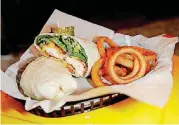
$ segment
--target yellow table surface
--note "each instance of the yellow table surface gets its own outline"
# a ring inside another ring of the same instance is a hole
[[[10,123],[19,124],[54,124],[52,123],[59,124],[63,124],[67,123],[76,124],[83,123],[87,124],[98,123],[118,124],[122,123],[124,124],[131,123],[145,124],[143,123],[153,124],[151,123],[158,124],[179,124],[179,57],[174,55],[173,60],[174,63],[173,68],[174,69],[172,72],[174,81],[173,86],[173,88],[169,99],[167,103],[163,109],[156,107],[150,105],[130,98],[123,101],[103,108],[89,112],[77,115],[60,118],[47,118],[36,116],[24,110],[24,108],[20,103],[16,101],[12,98],[1,91],[1,102],[2,106],[1,111],[1,123],[4,124],[12,124]]]

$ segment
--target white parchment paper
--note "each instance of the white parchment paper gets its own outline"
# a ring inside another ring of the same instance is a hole
[[[79,88],[75,92],[70,95],[64,97],[58,101],[52,101],[48,100],[40,101],[32,100],[31,98],[25,97],[19,92],[16,81],[16,77],[18,70],[29,58],[39,56],[38,52],[33,45],[23,54],[18,62],[10,66],[4,74],[1,70],[2,86],[2,91],[8,94],[13,97],[18,99],[25,100],[25,109],[30,110],[39,106],[47,113],[57,110],[67,102],[81,100],[99,96],[107,94],[117,93],[121,93],[129,96],[137,100],[156,106],[160,107],[164,107],[167,101],[171,91],[173,81],[171,72],[172,70],[172,59],[174,51],[175,45],[178,41],[178,37],[174,37],[170,38],[164,37],[163,34],[151,38],[147,38],[141,35],[134,36],[130,36],[118,33],[114,34],[114,31],[98,25],[80,19],[64,13],[57,10],[55,10],[50,17],[42,29],[40,33],[49,32],[51,27],[60,26],[58,27],[71,26],[71,25],[75,26],[75,36],[90,40],[92,40],[94,36],[106,36],[111,38],[120,46],[126,45],[131,46],[129,45],[141,46],[150,49],[154,51],[158,54],[158,63],[157,67],[146,75],[146,76],[126,85],[118,85],[95,88],[92,87],[85,78],[76,78]]]

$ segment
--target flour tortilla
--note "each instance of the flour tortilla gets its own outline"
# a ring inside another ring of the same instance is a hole
[[[77,87],[77,81],[72,77],[70,72],[58,61],[52,58],[44,57],[43,56],[36,59],[30,63],[29,64],[26,68],[22,74],[20,82],[20,86],[22,89],[24,94],[27,96],[37,100],[42,100],[46,99],[53,100],[58,100],[64,96],[67,95],[71,94]]]
[[[78,38],[73,36],[69,36],[67,37],[71,37],[78,41],[79,43],[84,49],[86,53],[88,59],[87,62],[88,68],[86,74],[85,73],[84,77],[90,76],[89,75],[91,71],[91,69],[94,64],[100,57],[97,47],[97,46],[94,42],[85,40],[85,39]],[[36,38],[34,41],[34,45],[40,52],[41,50],[41,49],[36,43]],[[61,35],[62,34],[52,33],[42,33],[44,34],[39,34],[42,35],[46,34],[49,35],[55,35],[53,34],[57,35]],[[65,36],[64,34],[63,36]]]

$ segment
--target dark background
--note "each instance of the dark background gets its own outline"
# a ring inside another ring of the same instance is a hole
[[[141,2],[133,4],[129,1],[117,1],[121,3],[107,1],[101,1],[97,2],[93,1],[72,1],[60,0],[56,1],[52,0],[47,1],[35,0],[2,0],[2,13],[1,18],[2,24],[1,29],[2,27],[2,35],[1,39],[2,43],[2,50],[1,55],[6,54],[13,52],[18,52],[25,49],[30,45],[45,23],[54,10],[57,9],[66,13],[70,14],[97,24],[105,26],[114,30],[126,28],[135,27],[156,20],[166,19],[171,18],[178,17],[179,15],[178,7],[174,7],[175,3],[170,1],[164,2],[157,4],[150,1],[144,1],[143,6]],[[127,6],[126,8],[127,3],[131,5],[131,7]]]

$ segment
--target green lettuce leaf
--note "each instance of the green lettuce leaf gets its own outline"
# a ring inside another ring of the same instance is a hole
[[[55,35],[43,34],[45,35],[41,35],[37,36],[36,43],[38,45],[41,47],[45,45],[51,41],[52,41],[57,45],[65,52],[67,52],[67,54],[71,57],[75,57],[84,61],[85,62],[87,62],[87,56],[84,49],[79,43],[78,41],[73,38],[69,36],[64,38],[64,36],[63,35],[59,35],[53,34]]]

